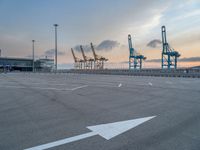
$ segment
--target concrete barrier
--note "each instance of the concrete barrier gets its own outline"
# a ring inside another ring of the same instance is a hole
[[[169,77],[185,77],[196,78],[200,78],[200,71],[196,69],[180,69],[174,70],[176,69],[171,70],[165,69],[146,69],[138,70],[118,69],[114,69],[96,70],[83,70],[85,69],[78,70],[73,69],[69,70],[59,70],[62,71],[64,73],[70,73],[87,74],[97,74],[114,75],[121,75],[138,76],[152,76]]]
[[[67,69],[63,70],[59,70],[56,72],[36,72],[34,73],[45,74],[50,74],[65,73],[82,74],[96,74],[113,75],[119,75],[136,76],[147,76],[164,77],[177,77],[194,78],[200,78],[200,69],[176,69],[178,70],[172,69],[170,70],[166,69],[146,69],[138,70],[120,69],[113,69],[95,70],[77,69]],[[30,74],[33,72],[23,72],[26,74]]]

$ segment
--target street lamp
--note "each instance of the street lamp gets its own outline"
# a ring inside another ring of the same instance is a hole
[[[57,72],[57,30],[58,24],[54,24],[55,28],[55,69]]]
[[[34,56],[35,58],[34,53],[34,46],[35,40],[32,40],[32,57],[33,61],[32,68],[33,73],[35,71],[34,60]]]

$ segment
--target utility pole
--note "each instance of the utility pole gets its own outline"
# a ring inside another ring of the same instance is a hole
[[[32,67],[32,71],[35,72],[34,57],[35,57],[34,54],[35,56],[34,51],[34,46],[35,40],[32,40],[32,56],[33,62]]]
[[[55,28],[55,69],[57,72],[57,30],[58,24],[54,24]]]
[[[1,58],[1,54],[2,50],[0,48],[0,56]]]

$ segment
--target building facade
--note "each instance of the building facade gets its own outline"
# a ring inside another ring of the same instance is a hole
[[[46,58],[44,59],[39,59],[35,61],[35,67],[36,71],[52,71],[54,66],[54,59],[50,59]]]
[[[20,58],[3,57],[0,57],[0,69],[6,71],[4,70],[9,71],[17,70],[20,71],[32,71],[33,60],[32,59]]]
[[[3,71],[33,71],[33,59],[23,58],[18,58],[4,57],[0,57],[0,69],[1,73]],[[53,59],[49,59],[45,58],[46,59],[39,59],[34,62],[36,72],[37,71],[50,71],[52,70],[54,65],[54,61]]]

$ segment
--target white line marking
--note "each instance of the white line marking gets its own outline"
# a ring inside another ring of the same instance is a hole
[[[11,88],[24,89],[30,88],[35,89],[48,90],[57,90],[62,91],[69,90],[73,90],[71,89],[62,89],[54,88],[50,88],[36,87],[30,87],[16,86],[9,86],[5,85],[7,86],[0,86],[0,88]]]
[[[30,88],[35,89],[46,90],[50,90],[65,91],[72,91],[83,88],[89,86],[87,85],[81,86],[70,89],[65,88],[61,89],[57,88],[52,88],[38,87],[31,87],[17,86],[11,86],[5,85],[7,86],[0,86],[0,88],[10,88],[25,89]]]
[[[36,87],[29,87],[31,88],[45,90],[56,90],[61,91],[70,90],[72,89],[64,89],[54,88],[50,88]]]
[[[82,86],[81,86],[71,89],[72,91],[83,88],[88,87],[88,85],[84,85]]]
[[[6,85],[4,86],[0,86],[0,88],[21,88],[22,89],[26,87],[21,86],[12,86]]]
[[[27,86],[28,85],[32,84],[31,85],[37,84],[42,85],[67,85],[65,84],[60,84],[48,83],[36,83],[38,82],[35,83],[31,82],[33,83],[28,83]],[[27,83],[22,83],[25,84],[26,85],[26,84]]]
[[[151,82],[147,83],[151,86],[153,85]]]
[[[121,82],[118,86],[119,87],[123,86],[122,85]]]
[[[68,138],[63,139],[53,142],[46,144],[45,144],[38,146],[26,149],[24,150],[42,150],[54,147],[65,144],[69,143],[83,139],[93,136],[97,135],[98,134],[94,132],[91,132],[83,134]]]
[[[141,118],[129,120],[116,122],[112,123],[103,124],[92,126],[90,126],[86,127],[92,131],[93,132],[90,132],[72,137],[67,138],[63,139],[53,142],[41,145],[26,149],[24,150],[42,150],[54,147],[65,144],[69,143],[83,139],[97,135],[98,135],[107,140],[108,140],[117,136],[147,121],[152,119],[157,116],[153,116],[149,117]]]
[[[89,86],[98,87],[106,87],[113,88],[117,88],[119,86],[113,85],[114,86],[110,85],[91,85]]]

